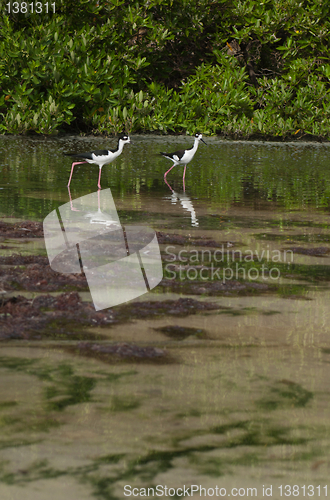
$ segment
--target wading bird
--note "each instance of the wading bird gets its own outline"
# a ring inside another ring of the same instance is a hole
[[[161,152],[160,154],[166,158],[167,158],[175,163],[172,166],[164,175],[164,179],[166,179],[166,175],[169,173],[172,168],[178,165],[185,165],[183,177],[183,182],[184,182],[187,164],[192,160],[197,150],[200,141],[206,144],[202,137],[201,133],[195,133],[194,145],[191,149],[181,150],[171,153],[167,153]]]
[[[100,181],[102,168],[103,166],[112,162],[122,153],[124,145],[130,143],[130,139],[128,135],[123,134],[119,136],[117,148],[116,150],[98,150],[85,153],[63,153],[67,156],[74,157],[78,159],[82,159],[84,161],[73,162],[72,165],[71,172],[68,184],[69,188],[72,177],[74,166],[80,164],[86,163],[97,164],[99,168],[98,188],[101,189]]]

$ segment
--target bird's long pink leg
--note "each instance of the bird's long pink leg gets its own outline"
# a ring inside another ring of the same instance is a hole
[[[164,176],[164,180],[165,182],[172,192],[173,192],[173,189],[172,188],[167,181],[165,177]]]
[[[175,165],[175,164],[164,174],[164,178],[166,178],[166,176],[171,170]]]
[[[70,200],[70,206],[72,211],[80,211],[80,210],[74,207],[73,204],[71,194],[70,188],[71,187],[67,186]]]
[[[186,165],[185,165],[183,177],[183,183],[185,179],[186,169]]]
[[[101,177],[102,168],[100,165],[99,169],[99,173],[98,184],[98,188],[101,189],[100,181]]]
[[[70,185],[70,184],[72,177],[74,166],[79,164],[88,163],[85,161],[81,162],[74,162],[72,165],[71,173],[70,176],[69,181],[67,187],[71,186]]]

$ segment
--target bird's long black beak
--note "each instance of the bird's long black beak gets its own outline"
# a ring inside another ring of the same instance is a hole
[[[201,141],[206,145],[207,145],[205,141],[201,138]]]

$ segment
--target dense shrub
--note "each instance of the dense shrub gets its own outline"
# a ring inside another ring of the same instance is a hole
[[[207,134],[221,133],[236,137],[264,136],[303,137],[309,134],[325,138],[329,136],[327,124],[330,117],[329,87],[330,71],[329,48],[329,3],[324,0],[266,0],[262,3],[250,0],[114,0],[110,1],[70,0],[57,0],[55,13],[8,13],[0,19],[0,132],[5,133],[19,133],[34,132],[48,134],[69,130],[98,133],[115,134],[125,128],[130,131],[192,132],[197,129]],[[4,0],[0,0],[2,12],[8,10]]]

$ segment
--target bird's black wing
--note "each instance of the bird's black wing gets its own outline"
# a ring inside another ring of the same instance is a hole
[[[174,156],[176,156],[180,161],[181,159],[185,153],[185,150],[181,150],[171,153],[167,153],[161,152],[160,154],[168,158],[170,158],[175,161]]]
[[[84,153],[63,153],[67,156],[69,156],[79,158],[88,159],[92,160],[93,159],[92,155],[94,154],[96,156],[101,156],[108,155],[108,150],[95,150],[97,151],[93,151]]]

